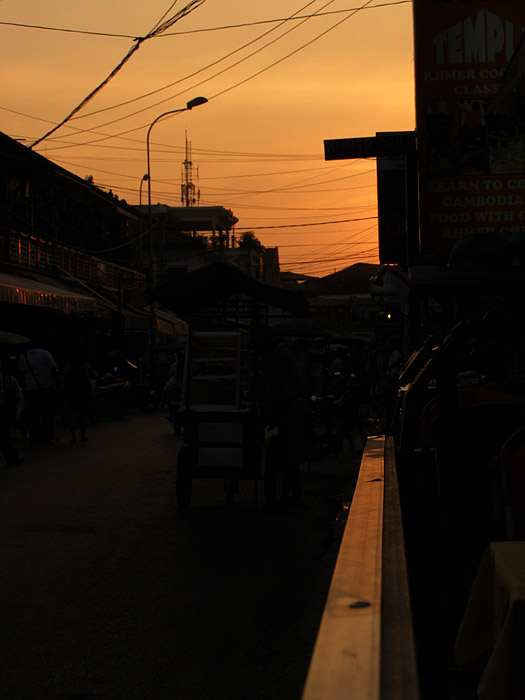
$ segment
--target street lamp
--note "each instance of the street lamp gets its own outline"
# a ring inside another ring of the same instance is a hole
[[[139,189],[139,207],[141,211],[142,203],[142,187],[144,182],[149,180],[149,176],[146,174],[142,177]]]
[[[148,128],[146,139],[147,161],[147,172],[143,177],[143,181],[147,179],[148,187],[148,218],[149,240],[149,277],[150,287],[152,290],[154,281],[153,268],[153,237],[151,207],[151,179],[150,156],[150,134],[153,126],[165,117],[193,109],[194,107],[207,103],[208,99],[202,96],[198,96],[187,102],[186,107],[173,110],[166,111],[155,118]],[[155,313],[153,299],[150,303],[151,316],[150,314],[150,336],[151,354],[150,363],[153,370],[154,362],[153,352],[155,336]]]
[[[149,127],[147,133],[146,141],[147,155],[147,174],[143,176],[143,180],[147,180],[148,184],[148,220],[150,249],[150,260],[151,282],[153,282],[153,241],[151,215],[151,178],[150,155],[150,134],[152,129],[155,124],[167,116],[193,109],[195,107],[208,102],[207,98],[201,96],[194,98],[188,102],[187,101],[186,107],[168,111],[163,113],[156,117]]]

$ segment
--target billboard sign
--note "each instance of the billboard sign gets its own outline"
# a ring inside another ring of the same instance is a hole
[[[455,243],[471,234],[504,231],[525,232],[525,91],[523,82],[502,100],[501,88],[508,65],[515,54],[525,28],[525,0],[413,0],[415,56],[416,113],[418,135],[421,233],[421,249],[424,256],[447,255]]]

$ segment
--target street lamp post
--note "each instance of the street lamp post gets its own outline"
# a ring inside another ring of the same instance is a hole
[[[153,126],[165,117],[193,109],[195,107],[208,102],[207,98],[199,96],[187,102],[186,107],[173,110],[166,111],[155,118],[148,128],[146,139],[147,163],[147,172],[143,177],[143,181],[147,180],[148,185],[147,189],[148,197],[148,222],[149,244],[149,281],[150,291],[153,287],[154,280],[153,267],[154,258],[153,247],[153,234],[151,204],[151,178],[150,155],[150,136]],[[150,300],[150,365],[153,372],[155,366],[154,355],[155,333],[155,308],[153,300]]]

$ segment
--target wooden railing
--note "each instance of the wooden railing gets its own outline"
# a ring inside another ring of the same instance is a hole
[[[419,700],[419,692],[399,497],[392,439],[381,436],[368,439],[360,468],[360,472],[344,532],[303,695],[304,700]]]

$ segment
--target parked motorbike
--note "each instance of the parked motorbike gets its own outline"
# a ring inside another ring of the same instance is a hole
[[[180,395],[172,395],[168,398],[168,420],[172,425],[175,434],[177,435],[181,434],[183,428],[184,416],[181,405]]]
[[[149,384],[136,384],[132,385],[128,385],[127,397],[130,409],[137,408],[147,414],[151,413],[158,409],[160,403],[161,391],[159,387]]]
[[[312,448],[314,459],[328,455],[336,456],[342,449],[345,438],[349,441],[352,452],[357,456],[361,456],[366,440],[366,434],[360,412],[363,398],[362,393],[362,387],[357,377],[352,373],[345,370],[340,370],[329,373],[327,380],[327,395],[311,397],[310,410],[313,426],[313,443]]]
[[[105,417],[109,417],[115,420],[122,419],[128,414],[130,405],[128,395],[130,385],[126,382],[115,382],[115,383],[96,385],[92,394],[91,419],[95,424]]]

